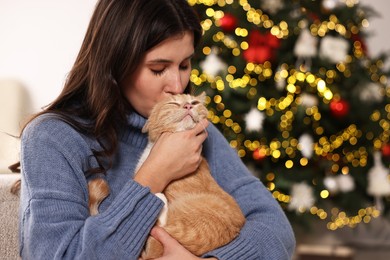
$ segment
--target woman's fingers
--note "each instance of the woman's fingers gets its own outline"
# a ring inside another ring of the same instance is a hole
[[[156,226],[151,230],[151,235],[163,245],[165,251],[169,250],[169,248],[178,244],[178,242],[167,233],[163,228]]]
[[[201,259],[192,254],[186,249],[177,241],[166,232],[163,228],[156,226],[151,230],[151,235],[156,239],[163,245],[164,251],[163,256],[155,260],[178,260],[176,259],[185,260]]]
[[[207,128],[209,124],[209,121],[206,119],[204,119],[199,122],[198,122],[196,126],[194,127],[193,132],[197,135],[204,133],[208,134],[207,133],[206,127]]]
[[[193,129],[174,133],[167,132],[162,134],[154,145],[147,159],[143,164],[152,165],[148,168],[152,168],[152,172],[160,172],[159,177],[163,184],[171,182],[173,180],[178,179],[195,171],[199,167],[201,160],[202,145],[208,135],[206,128],[209,123],[207,120],[202,120]]]

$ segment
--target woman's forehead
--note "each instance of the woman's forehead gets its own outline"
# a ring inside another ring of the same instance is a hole
[[[194,52],[193,39],[193,32],[185,32],[187,33],[177,35],[169,38],[160,43],[148,51],[145,56],[145,61],[149,63],[165,63],[174,62],[178,60],[182,60],[191,58]]]

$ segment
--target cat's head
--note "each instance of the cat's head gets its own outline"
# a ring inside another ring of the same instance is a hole
[[[194,96],[187,94],[181,94],[173,95],[166,99],[156,104],[152,110],[150,115],[142,131],[149,133],[149,139],[152,141],[156,141],[161,134],[165,132],[176,132],[191,129],[201,120],[207,117],[208,112],[204,104],[206,96],[204,92],[198,96]]]

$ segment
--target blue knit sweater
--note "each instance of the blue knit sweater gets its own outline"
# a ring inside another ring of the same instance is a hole
[[[162,201],[144,187],[132,180],[137,161],[147,143],[147,136],[140,131],[146,120],[133,112],[128,118],[128,125],[120,135],[119,149],[115,157],[113,166],[105,177],[112,192],[99,208],[100,214],[91,217],[89,213],[86,170],[97,165],[91,150],[100,148],[95,141],[81,134],[64,122],[49,116],[40,116],[28,125],[23,134],[21,154],[22,176],[20,229],[20,247],[22,259],[105,259],[137,259],[141,251],[149,232],[153,226],[163,205]],[[208,126],[209,135],[203,146],[203,152],[209,163],[212,174],[219,184],[236,199],[247,219],[239,237],[226,246],[216,249],[203,257],[213,256],[219,259],[246,260],[286,260],[291,258],[295,245],[295,240],[290,224],[276,201],[258,179],[252,176],[222,135],[214,126]]]

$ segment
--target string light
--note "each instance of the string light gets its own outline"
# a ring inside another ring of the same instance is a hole
[[[320,106],[314,105],[302,109],[303,100],[301,93],[310,92],[325,105],[341,100],[339,90],[344,86],[337,86],[341,77],[348,79],[352,77],[353,65],[357,62],[364,65],[371,81],[385,86],[389,83],[387,76],[382,74],[383,60],[378,60],[372,63],[366,58],[364,42],[355,37],[370,24],[359,11],[360,22],[345,21],[333,13],[325,19],[314,18],[311,24],[302,18],[294,27],[283,19],[275,21],[263,10],[252,7],[247,0],[241,0],[234,7],[244,10],[246,22],[257,28],[269,32],[278,39],[287,39],[291,36],[296,35],[307,26],[312,36],[321,38],[335,34],[353,43],[351,50],[344,60],[332,66],[318,68],[318,71],[312,71],[306,66],[294,66],[283,62],[275,72],[272,62],[268,60],[262,63],[248,62],[243,64],[228,65],[225,73],[219,76],[211,77],[196,69],[192,70],[190,80],[196,87],[209,86],[216,94],[205,101],[210,106],[208,117],[212,123],[222,125],[224,134],[230,137],[230,146],[237,150],[237,154],[242,158],[250,156],[257,162],[267,158],[288,170],[298,167],[310,166],[311,160],[303,156],[298,149],[299,141],[294,137],[293,126],[300,116],[303,125],[307,126],[318,141],[313,144],[313,154],[329,162],[327,174],[351,174],[355,169],[367,167],[371,151],[361,144],[368,141],[374,149],[380,150],[389,139],[390,125],[390,105],[386,105],[384,110],[375,110],[368,117],[382,132],[379,134],[365,130],[352,123],[337,132],[328,133],[322,121],[326,115]],[[236,4],[234,0],[189,0],[190,5],[204,4],[206,17],[200,23],[205,33],[212,33],[212,42],[201,50],[204,55],[210,55],[214,44],[228,51],[231,56],[237,58],[250,48],[249,36],[251,31],[243,25],[235,27],[231,35],[221,29],[221,20],[226,14],[221,10],[223,6]],[[276,128],[278,138],[270,140],[261,135],[248,134],[240,124],[240,118],[236,116],[234,109],[228,106],[229,93],[240,93],[261,112],[279,123]],[[307,213],[326,221],[328,229],[335,230],[346,226],[354,227],[359,223],[367,223],[381,214],[375,207],[365,207],[350,215],[338,208],[327,210],[316,206],[307,209],[303,208],[299,209],[300,213]],[[278,185],[278,172],[264,172],[267,189],[271,191],[274,198],[282,204],[289,204],[291,196],[283,193]],[[269,79],[284,84],[276,95],[272,97],[261,95]],[[332,197],[332,190],[321,187],[316,195],[326,201]],[[356,6],[358,0],[345,0],[345,4],[349,7]],[[384,87],[381,94],[390,97],[390,88]],[[318,186],[319,179],[311,179],[313,186]],[[305,15],[308,11],[303,8],[299,10]]]

